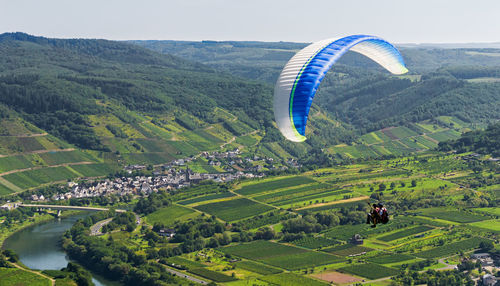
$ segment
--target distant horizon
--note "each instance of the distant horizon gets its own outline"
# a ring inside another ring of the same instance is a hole
[[[303,43],[307,44],[312,42],[300,41],[260,40],[256,39],[256,40],[221,39],[132,39],[116,39],[96,37],[58,37],[43,35],[34,34],[23,31],[6,31],[4,32],[0,32],[0,34],[19,33],[27,34],[31,36],[47,38],[52,39],[73,39],[96,40],[123,41],[168,41],[191,42],[201,42],[205,41],[224,42],[261,42],[274,43],[278,42],[297,43]],[[416,45],[420,46],[431,45],[479,45],[500,44],[500,39],[499,41],[485,42],[402,42],[392,41],[396,45]]]

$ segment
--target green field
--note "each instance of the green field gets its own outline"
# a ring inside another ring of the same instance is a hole
[[[287,214],[278,214],[271,212],[264,215],[261,215],[257,216],[247,219],[239,221],[238,224],[240,224],[244,226],[248,229],[254,229],[262,226],[267,225],[275,224],[287,218],[291,218],[291,215]]]
[[[52,284],[50,280],[30,272],[24,271],[20,269],[16,268],[0,268],[0,286],[51,286]]]
[[[406,127],[402,126],[398,127],[397,127],[389,129],[384,131],[389,137],[394,138],[400,139],[408,137],[417,136],[418,134],[412,130]]]
[[[253,131],[253,129],[247,125],[242,122],[238,120],[233,121],[231,120],[227,120],[225,121],[224,122],[224,127],[228,130],[235,135],[239,136]]]
[[[198,153],[199,151],[197,148],[184,141],[165,141],[164,143],[169,145],[170,146],[171,146],[177,150],[176,156],[181,158],[184,157],[193,155]]]
[[[98,163],[94,164],[74,165],[67,167],[75,171],[85,177],[96,177],[105,176],[115,171],[117,169],[116,168],[108,164],[104,163]]]
[[[278,191],[254,197],[254,199],[268,203],[274,204],[298,196],[303,196],[311,193],[315,193],[319,190],[324,189],[331,186],[329,184],[318,183],[305,186],[301,186],[294,188],[287,189],[282,191]]]
[[[310,251],[310,252],[280,256],[267,257],[259,261],[265,262],[264,263],[289,270],[296,270],[304,268],[313,267],[329,264],[336,263],[344,261],[344,259],[334,255],[330,255],[325,253],[317,252]]]
[[[399,270],[371,263],[364,263],[366,264],[350,265],[339,269],[352,274],[371,279],[377,279],[390,276],[393,276],[399,273]]]
[[[174,160],[175,158],[172,154],[168,153],[126,153],[128,154],[123,154],[122,156],[126,161],[129,164],[154,164],[154,165],[168,162]]]
[[[341,203],[325,205],[317,207],[314,207],[302,209],[298,210],[298,212],[302,214],[306,212],[316,212],[328,210],[346,208],[350,208],[355,207],[359,204],[365,206],[367,201],[365,200],[359,200],[361,201],[356,201]]]
[[[292,270],[339,262],[343,260],[340,257],[323,253],[310,251],[301,248],[264,241],[259,240],[251,243],[243,244],[222,248],[221,251],[248,259],[255,260],[278,267]]]
[[[437,147],[438,144],[433,141],[430,140],[424,136],[417,136],[419,137],[415,137],[415,138],[419,144],[421,144],[426,147],[429,148],[433,148]]]
[[[0,136],[0,142],[1,150],[3,154],[8,154],[28,152],[42,150],[46,149],[37,139],[37,137],[8,137]]]
[[[373,250],[373,249],[367,247],[356,245],[348,244],[345,244],[341,245],[328,248],[321,250],[323,251],[337,255],[342,256],[346,256],[359,254],[365,252],[369,252]]]
[[[197,206],[194,208],[200,211],[205,212],[218,217],[226,221],[233,221],[253,216],[262,213],[269,211],[274,208],[261,204],[245,198],[240,198],[227,201],[216,202]]]
[[[87,154],[84,153],[79,151],[69,151],[65,152],[51,152],[39,154],[39,155],[47,165],[57,165],[67,163],[72,163],[86,161],[96,161],[92,157]]]
[[[466,223],[475,222],[488,219],[489,218],[478,214],[469,213],[465,211],[451,210],[435,209],[430,209],[422,212],[423,217],[424,216],[446,220],[461,223]]]
[[[373,144],[381,142],[383,142],[382,139],[373,132],[371,132],[366,134],[365,134],[360,137],[360,138],[364,143],[369,144]]]
[[[221,248],[221,251],[234,255],[253,260],[261,259],[266,257],[279,256],[302,253],[308,252],[308,250],[281,244],[271,242],[262,240],[258,240],[253,242],[244,244],[240,244],[232,246]]]
[[[403,254],[392,253],[390,253],[385,254],[380,254],[376,256],[368,258],[365,260],[375,263],[380,264],[384,264],[400,262],[414,259],[416,257],[412,256]]]
[[[250,195],[263,192],[284,188],[305,184],[314,183],[315,181],[307,177],[299,176],[284,178],[275,180],[271,180],[263,182],[244,186],[240,189],[235,192],[244,195]]]
[[[332,228],[325,232],[324,231],[324,236],[330,238],[343,240],[347,240],[351,238],[354,235],[359,233],[363,230],[366,229],[366,225],[360,224],[356,225],[349,225],[337,226]]]
[[[223,274],[218,272],[212,271],[208,269],[204,268],[194,268],[187,270],[192,273],[211,280],[217,282],[228,282],[237,280],[236,278],[229,276]]]
[[[281,269],[279,269],[262,264],[251,261],[239,261],[241,262],[236,262],[234,265],[238,268],[244,269],[252,272],[260,274],[265,275],[275,274],[283,272]]]
[[[433,258],[444,257],[452,255],[462,251],[478,248],[480,243],[483,241],[491,241],[483,238],[472,237],[474,238],[471,238],[456,242],[446,244],[442,246],[431,249],[415,254],[417,257],[426,258]]]
[[[175,154],[178,150],[172,146],[164,142],[167,142],[163,140],[155,139],[138,138],[134,140],[144,148],[146,152],[154,153],[159,151],[160,150],[169,153]]]
[[[427,136],[433,139],[441,142],[442,141],[450,140],[452,139],[456,139],[460,137],[460,132],[453,130],[444,130],[446,131],[435,132],[437,133],[428,134]]]
[[[247,146],[252,146],[256,144],[259,141],[252,136],[250,135],[246,135],[245,136],[237,137],[236,142],[236,143],[241,144]]]
[[[426,226],[419,226],[412,228],[403,230],[387,235],[380,237],[377,238],[377,239],[385,242],[389,242],[398,239],[412,235],[427,231],[433,229],[433,228]]]
[[[204,267],[207,266],[203,264],[198,262],[186,259],[180,256],[175,256],[167,259],[165,260],[169,263],[177,265],[180,265],[187,269]]]
[[[398,228],[406,227],[410,224],[415,223],[420,223],[421,220],[427,222],[427,220],[419,218],[412,217],[398,216],[394,216],[389,223],[385,224],[380,224],[375,228],[369,228],[366,224],[346,225],[342,225],[331,228],[323,232],[324,236],[329,238],[347,241],[355,234],[359,234],[365,238],[372,235],[381,235],[393,230],[400,229]],[[430,219],[429,222],[433,222]]]
[[[298,195],[294,198],[280,201],[274,204],[284,208],[290,207],[294,208],[298,206],[300,207],[309,204],[313,203],[317,203],[327,201],[336,201],[342,199],[344,195],[353,193],[349,190],[322,190],[315,194],[311,195],[302,196]]]
[[[15,191],[13,190],[12,190],[9,188],[0,183],[0,195],[6,195],[11,193]]]
[[[477,222],[471,223],[470,225],[486,229],[490,230],[494,232],[500,232],[500,221],[499,219],[495,219],[493,220],[488,220]]]
[[[340,243],[338,241],[323,237],[312,237],[308,236],[298,240],[292,241],[293,244],[298,246],[307,248],[311,249],[315,249],[328,246],[329,246]]]
[[[26,155],[18,155],[14,156],[2,157],[0,159],[0,173],[6,172],[12,170],[29,168],[34,166],[31,160],[29,159],[33,159]]]
[[[34,170],[30,170],[16,173],[9,174],[2,177],[10,182],[19,187],[25,189],[56,181],[62,181],[73,178],[77,177],[77,174],[65,167],[53,167],[49,168],[43,168]]]
[[[157,222],[162,223],[166,225],[171,225],[177,220],[185,220],[189,218],[193,218],[199,214],[192,210],[181,206],[174,205],[173,205],[159,209],[153,213],[149,214],[145,217],[147,222],[152,225]]]
[[[478,208],[474,210],[476,210],[487,213],[492,215],[499,216],[500,216],[500,207],[488,207],[486,208]]]
[[[220,193],[203,196],[198,197],[186,200],[176,202],[179,204],[182,205],[187,205],[201,202],[218,199],[231,197],[236,196],[232,193],[228,192],[223,192],[225,193]]]
[[[273,285],[300,286],[323,286],[328,285],[327,283],[317,280],[302,276],[292,273],[282,273],[278,274],[265,276],[258,279],[271,283]]]

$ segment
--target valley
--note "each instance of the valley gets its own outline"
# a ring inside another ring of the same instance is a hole
[[[122,285],[251,285],[403,285],[426,284],[433,280],[454,281],[451,285],[472,285],[486,274],[498,274],[498,201],[500,181],[498,133],[499,107],[498,60],[495,49],[401,48],[411,74],[400,76],[388,75],[374,64],[349,52],[326,77],[311,108],[305,143],[286,142],[273,121],[273,84],[286,61],[306,44],[301,43],[241,42],[121,41],[43,38],[22,33],[0,34],[0,219],[1,242],[26,227],[48,224],[75,211],[48,210],[43,205],[108,209],[73,220],[68,231],[60,234],[58,249],[76,263],[35,272],[20,264],[14,253],[4,249],[0,254],[0,282],[19,283],[16,277],[24,277],[26,285],[83,285],[95,274]],[[372,228],[365,222],[371,203],[382,202],[390,214],[390,222]],[[19,202],[33,206],[13,208]]]

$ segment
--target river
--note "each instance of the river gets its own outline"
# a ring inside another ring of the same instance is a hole
[[[21,262],[28,267],[32,269],[47,270],[58,270],[68,265],[66,264],[70,261],[60,244],[60,240],[65,231],[69,229],[79,219],[92,213],[84,213],[33,225],[15,233],[6,239],[3,246],[4,249],[11,249],[18,254]],[[108,280],[92,272],[92,280],[96,286],[115,286],[120,284]]]

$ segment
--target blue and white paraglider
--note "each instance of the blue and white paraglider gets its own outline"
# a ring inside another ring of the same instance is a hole
[[[306,140],[305,131],[311,103],[320,84],[325,75],[339,58],[349,50],[354,51],[366,56],[379,64],[393,74],[403,74],[407,72],[402,56],[394,46],[382,39],[374,36],[364,35],[353,35],[338,39],[327,39],[313,43],[300,51],[291,58],[282,71],[276,83],[274,94],[274,112],[277,125],[282,134],[289,140],[299,142]]]

